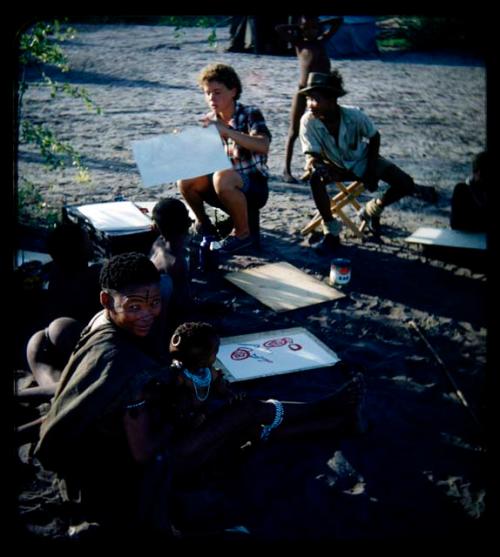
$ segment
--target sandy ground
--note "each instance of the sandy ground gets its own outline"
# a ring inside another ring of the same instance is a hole
[[[371,428],[364,437],[346,440],[324,438],[271,446],[249,456],[238,484],[241,520],[254,540],[323,541],[358,539],[438,538],[458,542],[483,537],[488,495],[487,454],[475,423],[460,401],[441,366],[407,322],[414,320],[437,351],[479,419],[486,420],[484,405],[487,327],[486,273],[483,262],[444,261],[403,240],[420,226],[448,226],[450,199],[454,184],[468,176],[473,155],[486,147],[486,71],[482,61],[437,53],[425,56],[387,56],[366,60],[343,59],[332,63],[341,70],[348,93],[341,102],[361,106],[377,125],[382,135],[382,153],[412,175],[417,183],[435,186],[440,198],[434,205],[412,197],[389,207],[383,217],[383,242],[361,241],[344,232],[339,254],[352,260],[352,279],[342,300],[277,314],[224,280],[223,275],[195,278],[200,297],[226,302],[232,311],[211,317],[223,335],[304,325],[338,353],[347,362],[365,372],[368,388],[365,414]],[[261,215],[263,250],[231,258],[223,267],[228,271],[273,261],[287,261],[323,281],[329,273],[329,259],[316,256],[298,231],[315,211],[307,185],[287,185],[280,180],[291,98],[298,82],[298,64],[294,57],[224,53],[229,30],[219,29],[216,49],[207,44],[207,31],[189,28],[176,37],[173,28],[132,25],[77,25],[78,36],[65,47],[72,69],[63,79],[84,87],[104,112],[100,117],[86,110],[79,100],[62,98],[50,102],[47,89],[31,86],[25,96],[25,113],[48,124],[81,152],[93,178],[91,184],[79,184],[68,171],[59,179],[45,171],[38,155],[28,146],[20,146],[19,175],[42,185],[47,199],[70,204],[112,200],[119,190],[131,200],[155,200],[164,195],[178,195],[174,186],[143,188],[132,154],[130,142],[193,124],[205,110],[203,97],[195,83],[201,67],[216,60],[233,65],[243,80],[242,102],[260,106],[272,133],[270,198]],[[68,517],[64,515],[50,476],[32,462],[24,465],[18,488],[21,523],[37,539],[57,539],[67,537]],[[312,398],[339,380],[316,372],[289,375],[247,386],[258,395]],[[296,144],[293,166],[295,175],[301,175],[302,157]],[[28,462],[28,445],[21,449],[21,461]]]

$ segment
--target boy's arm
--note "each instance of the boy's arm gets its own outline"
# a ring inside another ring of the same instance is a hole
[[[341,17],[336,17],[325,20],[320,21],[321,25],[329,25],[330,27],[321,35],[320,40],[326,40],[335,34],[338,30],[342,24],[345,18]]]

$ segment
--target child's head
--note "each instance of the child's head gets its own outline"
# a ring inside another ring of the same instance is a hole
[[[56,264],[68,270],[73,270],[87,267],[89,261],[91,256],[91,248],[89,236],[85,230],[75,223],[69,222],[59,223],[51,232],[47,240],[47,249],[53,260]]]
[[[174,332],[171,339],[169,348],[171,356],[180,362],[189,369],[194,369],[204,367],[210,367],[215,361],[219,346],[219,337],[213,326],[207,323],[201,322],[190,322],[179,325]]]
[[[168,240],[175,236],[186,235],[192,222],[189,216],[188,210],[183,202],[175,198],[164,198],[157,202],[152,211],[152,217],[160,232],[163,237]]]
[[[235,101],[240,98],[242,91],[242,86],[239,77],[234,69],[230,66],[220,63],[215,64],[211,64],[202,69],[198,77],[198,83],[202,89],[210,82],[215,82],[222,83],[228,90],[235,89],[236,91],[234,98]]]
[[[161,309],[160,278],[160,273],[147,256],[141,253],[131,252],[113,256],[109,261],[104,264],[100,275],[101,289],[100,302],[106,310],[109,318],[118,327],[126,330],[136,336],[143,337],[148,335],[155,321],[159,317]]]
[[[302,15],[300,18],[300,26],[305,37],[310,40],[313,40],[319,37],[321,33],[321,25],[318,16],[312,16]]]

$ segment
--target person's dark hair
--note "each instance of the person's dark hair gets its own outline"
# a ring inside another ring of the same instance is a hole
[[[219,337],[214,327],[210,324],[203,322],[187,322],[178,326],[172,335],[169,348],[171,355],[181,361],[188,360],[192,351],[201,352],[207,352],[212,349],[214,343]]]
[[[141,253],[135,252],[129,252],[114,256],[104,264],[100,274],[100,280],[101,288],[118,291],[118,292],[132,286],[156,283],[160,283],[160,273],[147,256]]]
[[[242,87],[241,82],[235,70],[230,66],[218,63],[219,64],[212,64],[205,67],[200,73],[198,79],[198,83],[202,88],[205,83],[212,81],[216,81],[222,83],[229,89],[236,89],[235,101],[240,98],[242,91]]]
[[[64,222],[57,225],[50,233],[47,239],[47,248],[48,252],[52,258],[57,264],[67,268],[86,266],[90,258],[90,241],[87,232],[77,224],[72,222]]]
[[[165,239],[169,239],[172,236],[178,234],[185,234],[188,230],[192,222],[187,209],[183,202],[175,198],[164,198],[157,202],[152,211],[152,217],[160,232]]]

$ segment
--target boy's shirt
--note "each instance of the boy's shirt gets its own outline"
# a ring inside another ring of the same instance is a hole
[[[340,119],[338,144],[321,120],[315,117],[309,110],[301,117],[299,135],[303,153],[306,157],[306,170],[313,155],[317,155],[332,162],[342,168],[352,171],[355,175],[360,177],[365,174],[367,162],[368,142],[378,131],[368,116],[359,108],[359,107],[340,105]]]
[[[244,174],[255,172],[259,172],[265,176],[269,175],[267,164],[267,155],[260,153],[253,152],[238,145],[230,138],[222,139],[226,153],[230,159],[234,169]],[[271,141],[272,136],[259,109],[253,106],[246,106],[236,101],[234,115],[229,122],[229,126],[235,130],[246,134],[267,135]],[[207,115],[211,118],[215,118],[214,112],[211,112]]]

